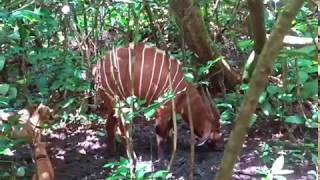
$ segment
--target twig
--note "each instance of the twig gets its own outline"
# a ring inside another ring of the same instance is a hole
[[[188,90],[186,90],[186,96],[188,112],[189,122],[190,132],[191,130],[190,139],[190,159],[189,180],[193,180],[194,163],[195,146],[195,139],[194,130],[193,119],[191,111],[190,99]]]

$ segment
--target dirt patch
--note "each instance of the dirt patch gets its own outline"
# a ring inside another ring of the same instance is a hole
[[[109,176],[110,171],[104,168],[103,165],[112,161],[119,160],[120,155],[113,155],[108,152],[108,148],[105,142],[106,137],[105,135],[104,125],[94,124],[87,125],[79,124],[70,124],[63,128],[56,129],[42,139],[48,143],[47,149],[54,167],[55,175],[57,180],[91,180],[104,179]],[[282,130],[278,122],[265,121],[267,123],[258,123],[260,127],[255,127],[250,129],[239,160],[235,167],[233,178],[237,180],[261,179],[258,172],[258,168],[271,168],[270,163],[268,166],[262,162],[257,150],[260,149],[262,144],[269,142]],[[134,148],[139,160],[151,164],[155,164],[154,170],[158,170],[156,159],[156,150],[154,129],[152,125],[138,125],[134,134]],[[215,176],[221,162],[223,152],[212,151],[206,146],[196,148],[195,158],[194,179],[212,180]],[[188,179],[190,150],[189,139],[190,134],[187,126],[183,123],[179,124],[178,147],[172,173],[172,179]],[[286,169],[290,169],[294,170],[294,174],[287,176],[290,179],[315,179],[311,176],[307,178],[306,173],[313,168],[312,163],[308,162],[303,165],[297,164],[286,165]],[[30,150],[19,150],[16,160],[21,159],[26,164],[32,164],[31,158],[25,158],[30,154]],[[225,126],[223,132],[225,136],[226,143],[232,126]]]

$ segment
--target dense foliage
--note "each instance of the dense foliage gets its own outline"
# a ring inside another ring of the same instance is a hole
[[[90,121],[97,120],[96,116],[89,114],[90,99],[93,92],[93,88],[86,72],[104,53],[109,47],[122,45],[131,41],[139,42],[145,40],[159,45],[167,44],[171,53],[179,59],[185,62],[186,79],[204,85],[211,83],[200,78],[209,72],[215,61],[213,60],[202,66],[194,66],[195,56],[191,51],[181,52],[182,36],[167,2],[162,0],[138,1],[107,1],[103,0],[91,1],[76,0],[68,1],[16,1],[6,0],[0,2],[0,111],[16,111],[32,104],[45,103],[52,107],[60,114],[63,123],[71,123],[74,119]],[[265,142],[257,149],[262,161],[270,166],[279,156],[278,151],[283,150],[286,155],[286,163],[298,164],[306,163],[316,165],[318,160],[317,153],[316,129],[318,125],[317,94],[317,47],[315,43],[302,46],[286,46],[278,56],[269,85],[259,100],[259,108],[252,119],[252,128],[259,129],[260,125],[271,122],[277,122],[280,126],[279,131],[285,132],[286,136]],[[253,43],[249,35],[250,31],[249,18],[246,2],[232,0],[228,1],[216,2],[204,0],[195,2],[200,8],[214,48],[224,56],[219,59],[226,59],[230,64],[238,69],[242,68],[253,47]],[[17,148],[26,143],[19,139],[12,140],[8,136],[13,126],[17,124],[17,118],[10,118],[7,123],[0,122],[0,163],[9,168],[0,169],[0,177],[21,176],[28,176],[24,162],[18,162],[7,156],[14,156]],[[227,127],[232,124],[248,86],[244,83],[228,91],[226,95],[215,100],[221,112],[221,121]],[[304,37],[316,37],[317,22],[316,15],[316,8],[313,4],[305,3],[292,25],[290,35]],[[267,33],[269,34],[283,6],[272,1],[265,1],[265,20]],[[120,163],[109,164],[104,167],[118,166],[115,172],[126,167],[127,160],[121,159]],[[152,106],[144,107],[144,112],[153,114],[159,103]],[[271,171],[261,171],[262,175],[270,177]],[[160,171],[153,177],[166,176],[164,172]],[[146,175],[138,172],[137,177]],[[127,173],[122,177],[128,177]]]

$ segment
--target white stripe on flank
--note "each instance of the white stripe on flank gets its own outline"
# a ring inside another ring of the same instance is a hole
[[[164,62],[164,57],[165,57],[163,52],[159,51],[158,52],[159,54],[160,52],[162,56],[163,56],[160,69],[157,83],[155,87],[155,89],[151,97],[150,98],[151,101],[158,90],[159,88],[159,86],[158,88],[162,74]]]
[[[117,61],[118,75],[120,87],[121,90],[123,95],[125,96],[125,92],[123,86],[121,78],[120,64],[119,60],[118,53],[119,48],[117,49],[116,50],[116,59],[117,57],[116,61]]]
[[[165,58],[165,61],[166,59],[169,63],[168,71],[169,71],[167,75],[167,77],[165,82],[163,86],[160,91],[156,97],[159,98],[159,96],[163,93],[165,89],[169,87],[170,89],[170,83],[169,78],[171,78],[171,64],[172,66],[170,59]],[[166,57],[166,55],[163,56]],[[171,80],[172,82],[172,79]]]
[[[112,79],[111,79],[115,86],[115,88],[119,89],[118,90],[118,94],[115,95],[117,95],[121,98],[124,98],[119,96],[121,96],[121,92],[117,83],[115,76],[114,69],[117,69],[116,64],[114,48],[112,48],[112,52],[110,54],[110,63],[111,63],[110,67]]]
[[[170,86],[169,81],[170,74],[169,72],[163,87],[162,88],[158,93],[156,97],[157,98],[159,98],[162,93],[165,92],[164,90],[169,88],[169,84]]]
[[[179,65],[177,64],[175,65],[177,66],[176,71],[174,77],[172,80],[172,84],[173,86],[175,81],[177,74],[178,76],[179,69]],[[170,59],[169,59],[170,62],[174,60]]]
[[[120,99],[121,97],[123,101],[125,98],[124,92],[123,94],[120,88],[119,82],[120,80],[117,81],[115,77],[115,72],[112,70],[116,69],[116,73],[120,74],[119,73],[118,65],[118,60],[117,53],[116,55],[117,49],[116,51],[114,47],[112,50],[112,61],[110,61],[114,64],[111,64],[112,71],[113,81],[115,85],[118,90],[119,94],[117,95],[121,96]]]
[[[181,79],[175,88],[173,92],[176,93],[177,93],[178,88],[181,83],[184,79],[184,78],[185,77],[181,76],[182,78]]]
[[[147,102],[152,103],[148,101],[148,97],[150,89],[152,85],[154,74],[156,63],[157,55],[157,51],[154,52],[154,56],[153,65],[152,72],[149,85],[145,98],[147,101]]]
[[[142,59],[140,71],[140,79],[139,86],[138,97],[141,98],[141,92],[142,82],[144,67],[145,53],[145,51],[147,47],[144,46],[142,52]]]
[[[115,96],[115,94],[112,89],[111,89],[109,84],[108,81],[106,68],[105,65],[106,67],[106,62],[102,62],[103,72],[105,80],[106,86],[107,84],[107,89],[110,91],[112,96]],[[107,59],[106,59],[103,61],[107,61]]]

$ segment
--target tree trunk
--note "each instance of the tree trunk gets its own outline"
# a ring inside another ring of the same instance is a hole
[[[240,111],[235,121],[236,125],[232,131],[223,156],[222,163],[221,167],[217,175],[216,180],[226,180],[231,179],[233,168],[239,154],[242,148],[252,115],[257,107],[259,97],[264,90],[268,82],[268,76],[271,74],[272,66],[276,57],[276,56],[281,49],[283,45],[283,40],[286,34],[291,26],[291,23],[297,13],[303,4],[304,0],[298,0],[294,1],[289,1],[289,2],[280,16],[273,29],[271,33],[270,37],[264,46],[258,61],[249,85],[250,87],[248,92],[240,109]]]
[[[216,50],[212,48],[211,43],[212,42],[205,27],[203,19],[201,14],[200,9],[192,0],[170,0],[170,7],[174,12],[175,16],[180,27],[183,32],[186,43],[191,50],[199,56],[200,63],[205,64],[209,60],[217,59],[220,55]],[[227,62],[219,61],[213,70],[212,74],[214,74],[215,84],[218,81],[220,88],[224,88],[220,86],[224,84],[226,87],[231,88],[235,85],[239,83],[241,79],[239,75],[235,73],[228,64]]]
[[[259,55],[261,52],[265,43],[266,39],[266,35],[264,19],[264,12],[263,1],[259,0],[247,0],[250,13],[250,24],[252,31],[251,37],[254,41],[255,42],[254,46],[254,50],[255,54],[253,62],[246,62],[246,66],[243,78],[245,81],[249,80],[256,65],[258,60]]]

